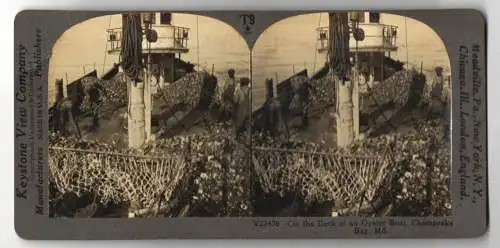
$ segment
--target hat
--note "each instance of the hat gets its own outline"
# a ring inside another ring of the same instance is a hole
[[[240,78],[240,85],[244,85],[245,86],[250,84],[250,79],[247,77],[244,77]]]

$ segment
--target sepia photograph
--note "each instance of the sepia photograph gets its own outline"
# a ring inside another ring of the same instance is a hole
[[[259,191],[255,195],[255,211],[270,216],[445,216],[451,215],[450,185],[451,149],[449,136],[450,122],[450,64],[444,44],[434,31],[425,24],[407,17],[376,12],[361,11],[345,13],[318,13],[293,16],[276,22],[260,35],[252,51],[252,126],[252,161]]]
[[[444,43],[432,28],[412,18],[380,12],[360,11],[356,12],[309,13],[278,20],[261,33],[251,50],[242,34],[230,25],[208,16],[171,12],[126,13],[93,18],[72,26],[60,36],[52,50],[48,75],[49,128],[50,216],[56,218],[228,217],[367,216],[450,216],[452,211],[450,191],[451,163],[451,79],[450,62]]]
[[[251,211],[248,193],[248,147],[248,141],[243,143],[245,118],[232,113],[246,113],[245,100],[249,103],[248,87],[250,80],[250,54],[245,40],[229,25],[209,17],[187,14],[158,12],[154,13],[128,13],[94,18],[71,27],[58,40],[53,48],[49,72],[50,139],[49,156],[51,192],[51,213],[53,217],[103,217],[184,216],[249,216]]]

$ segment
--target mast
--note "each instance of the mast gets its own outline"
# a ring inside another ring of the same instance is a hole
[[[344,147],[350,144],[354,141],[353,114],[353,100],[352,102],[353,87],[352,82],[349,81],[350,76],[349,35],[349,21],[348,12],[329,13],[329,30],[330,34],[329,45],[329,63],[330,69],[333,73],[334,80],[336,91],[336,119],[337,147]]]
[[[128,144],[130,148],[137,148],[143,145],[146,139],[145,120],[144,86],[144,82],[139,82],[139,75],[142,71],[142,37],[141,18],[140,14],[122,14],[122,21],[123,33],[122,48],[123,68],[125,72],[129,89],[128,92],[129,96],[128,107],[129,111],[128,116]]]

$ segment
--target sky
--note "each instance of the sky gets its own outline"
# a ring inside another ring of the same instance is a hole
[[[291,17],[277,22],[264,31],[257,41],[252,52],[253,65],[252,74],[254,81],[254,89],[260,89],[266,77],[276,77],[280,80],[290,76],[295,72],[307,68],[310,74],[325,63],[325,55],[316,53],[317,41],[316,29],[320,26],[327,26],[328,13],[317,13]],[[99,75],[117,61],[117,56],[106,53],[107,46],[106,39],[108,28],[116,28],[121,26],[121,15],[113,15],[94,18],[75,25],[62,34],[53,47],[49,68],[49,92],[56,78],[72,81],[82,76],[86,72],[96,69]],[[250,52],[244,40],[232,27],[218,20],[206,17],[187,14],[173,14],[173,25],[190,28],[189,53],[181,55],[183,59],[195,64],[199,63],[202,68],[211,69],[213,64],[216,71],[222,73],[231,68],[235,68],[237,76],[249,76],[250,60]],[[425,69],[430,69],[435,66],[440,65],[449,68],[449,60],[443,43],[436,33],[428,26],[416,20],[401,16],[381,13],[381,23],[398,26],[397,51],[390,54],[393,58],[419,66],[422,61]]]

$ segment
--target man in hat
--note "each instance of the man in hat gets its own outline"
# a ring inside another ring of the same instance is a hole
[[[235,91],[236,86],[235,71],[234,69],[229,69],[227,73],[227,78],[223,81],[218,90],[220,105],[219,114],[220,112],[220,118],[224,120],[231,117],[234,110],[234,105],[233,98]]]
[[[286,121],[283,117],[282,106],[279,100],[274,96],[273,79],[266,79],[267,92],[266,101],[264,104],[264,113],[266,120],[267,127],[267,131],[269,132],[272,137],[277,137],[281,135],[288,139],[289,133],[288,127]]]
[[[309,124],[308,112],[309,108],[310,98],[310,92],[312,89],[308,79],[305,77],[296,77],[291,80],[293,92],[294,96],[290,105],[290,110],[293,114],[294,117],[300,117],[300,123],[299,127],[303,129],[307,128]]]
[[[248,120],[250,113],[250,86],[249,88],[250,83],[250,79],[246,77],[240,79],[240,85],[235,91],[233,100],[235,105],[235,111],[233,115],[233,125],[235,133],[237,139],[243,134],[246,128]]]
[[[444,90],[444,85],[443,68],[439,66],[434,69],[434,72],[431,83],[430,101],[428,109],[428,117],[431,118],[435,117],[437,115],[442,115],[445,107]]]
[[[309,125],[309,112],[311,100],[311,94],[310,94],[313,89],[309,81],[310,80],[305,80],[302,84],[298,91],[300,100],[302,107],[301,116],[302,118],[301,123],[301,127],[302,129],[306,129]]]
[[[82,137],[81,134],[77,119],[77,112],[75,107],[72,103],[71,99],[66,97],[60,100],[55,103],[55,110],[54,108],[55,116],[53,117],[57,118],[56,122],[58,122],[58,130],[65,136],[72,133],[79,139]],[[68,130],[68,125],[73,125],[69,127],[74,130]]]
[[[99,79],[92,77],[84,77],[81,81],[84,92],[83,107],[91,113],[93,119],[92,121],[92,125],[90,126],[90,130],[93,130],[99,126],[99,112],[101,105],[102,101],[101,97],[101,93],[106,94],[105,90],[99,82]]]

